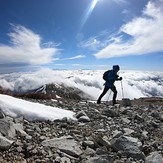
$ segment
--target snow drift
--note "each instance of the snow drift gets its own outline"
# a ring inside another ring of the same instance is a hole
[[[18,117],[22,116],[26,119],[31,121],[36,120],[52,120],[61,119],[65,117],[66,117],[69,119],[75,119],[73,115],[75,114],[74,112],[62,109],[55,107],[47,106],[42,104],[36,103],[31,102],[20,99],[15,98],[7,95],[4,95],[0,94],[0,110],[7,115],[13,117]]]

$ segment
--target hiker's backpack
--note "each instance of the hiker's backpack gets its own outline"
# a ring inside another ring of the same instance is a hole
[[[107,70],[109,71],[105,71],[103,75],[103,78],[106,82],[108,79],[108,75],[111,70]]]

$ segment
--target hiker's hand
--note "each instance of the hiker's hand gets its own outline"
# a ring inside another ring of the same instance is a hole
[[[119,80],[122,80],[122,77],[120,77]]]

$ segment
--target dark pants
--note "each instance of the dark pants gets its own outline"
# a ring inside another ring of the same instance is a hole
[[[113,92],[113,100],[112,100],[114,105],[115,104],[116,104],[117,91],[115,86],[111,87],[112,88],[105,86],[103,91],[101,95],[99,97],[97,101],[97,103],[101,103],[101,101],[102,97],[106,94],[109,89],[111,89]]]

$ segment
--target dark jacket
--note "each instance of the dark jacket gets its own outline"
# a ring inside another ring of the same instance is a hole
[[[117,73],[119,69],[119,67],[115,66],[113,66],[113,69],[109,71],[107,78],[108,78],[104,84],[106,87],[112,88],[114,86],[114,82],[117,80],[120,80],[118,79],[119,75],[118,77]]]

